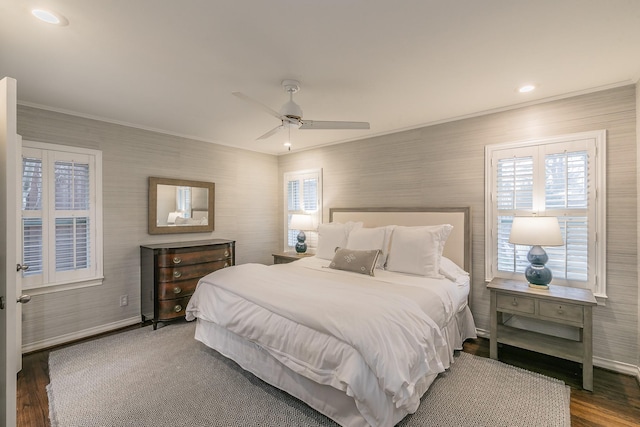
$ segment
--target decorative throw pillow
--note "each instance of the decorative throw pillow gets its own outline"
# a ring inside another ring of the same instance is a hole
[[[334,256],[329,266],[330,268],[374,276],[377,261],[380,254],[380,250],[354,250],[342,248],[337,248]]]
[[[387,264],[387,270],[436,278],[442,278],[440,271],[440,262],[445,243],[453,227],[449,223],[436,226],[408,227],[398,226],[394,229]]]

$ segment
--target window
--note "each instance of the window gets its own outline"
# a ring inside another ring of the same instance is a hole
[[[285,239],[284,247],[285,251],[291,251],[295,249],[299,230],[291,229],[290,226],[291,216],[294,214],[310,214],[312,217],[316,226],[321,223],[322,207],[322,184],[321,169],[285,173],[284,178],[284,193],[285,205],[284,209],[285,215]],[[307,236],[306,242],[309,248],[313,248],[317,247],[317,236],[315,232],[304,231]]]
[[[549,256],[547,265],[553,273],[553,284],[586,288],[592,290],[596,296],[606,297],[605,257],[606,252],[605,225],[605,170],[606,164],[605,131],[597,131],[519,143],[494,145],[486,147],[486,269],[487,281],[494,277],[502,277],[520,279],[529,263],[526,258],[530,247],[510,244],[508,240],[514,216],[546,215],[558,218],[565,246],[544,248]]]
[[[192,198],[191,192],[192,188],[187,186],[177,186],[176,189],[176,206],[178,211],[182,212],[185,218],[191,218],[192,206],[191,200]]]
[[[29,266],[28,270],[23,271],[23,289],[47,288],[64,289],[99,284],[102,279],[102,242],[101,205],[101,153],[97,151],[28,141],[24,141],[22,156],[22,264]]]

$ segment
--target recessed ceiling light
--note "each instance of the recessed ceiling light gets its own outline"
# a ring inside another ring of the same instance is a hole
[[[527,93],[532,91],[535,90],[536,86],[532,84],[528,84],[520,87],[519,87],[518,91],[521,93]]]
[[[33,9],[31,12],[33,16],[44,22],[55,25],[63,26],[68,25],[68,20],[63,16],[55,12],[49,10],[39,9]]]

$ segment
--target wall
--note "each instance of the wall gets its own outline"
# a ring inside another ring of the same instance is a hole
[[[637,269],[636,112],[635,86],[631,85],[594,93],[363,140],[284,155],[279,158],[280,181],[285,172],[313,168],[323,168],[324,222],[328,221],[329,207],[418,207],[471,206],[473,218],[473,292],[472,309],[478,328],[489,331],[489,295],[484,282],[484,147],[489,144],[511,142],[593,130],[606,129],[608,137],[607,189],[608,301],[594,310],[594,352],[596,364],[630,372],[638,365],[638,273]]]
[[[139,244],[222,238],[236,240],[236,263],[256,262],[272,263],[271,252],[278,247],[277,228],[280,224],[276,195],[278,191],[277,157],[147,131],[23,106],[18,107],[18,133],[25,139],[101,150],[103,154],[104,281],[101,286],[34,296],[31,302],[23,306],[23,349],[32,350],[137,322],[140,318]],[[164,177],[215,182],[215,232],[152,236],[147,233],[148,176]],[[123,308],[119,306],[119,295],[129,295],[129,304]]]

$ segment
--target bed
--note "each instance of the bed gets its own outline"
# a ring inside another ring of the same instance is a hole
[[[264,381],[285,391],[344,427],[392,426],[417,409],[421,398],[439,373],[447,369],[453,361],[453,354],[467,338],[475,338],[475,326],[468,303],[470,288],[470,208],[426,209],[340,209],[330,209],[330,222],[319,226],[317,254],[289,264],[244,264],[217,271],[202,278],[186,310],[186,320],[197,320],[195,338],[232,360]]]

